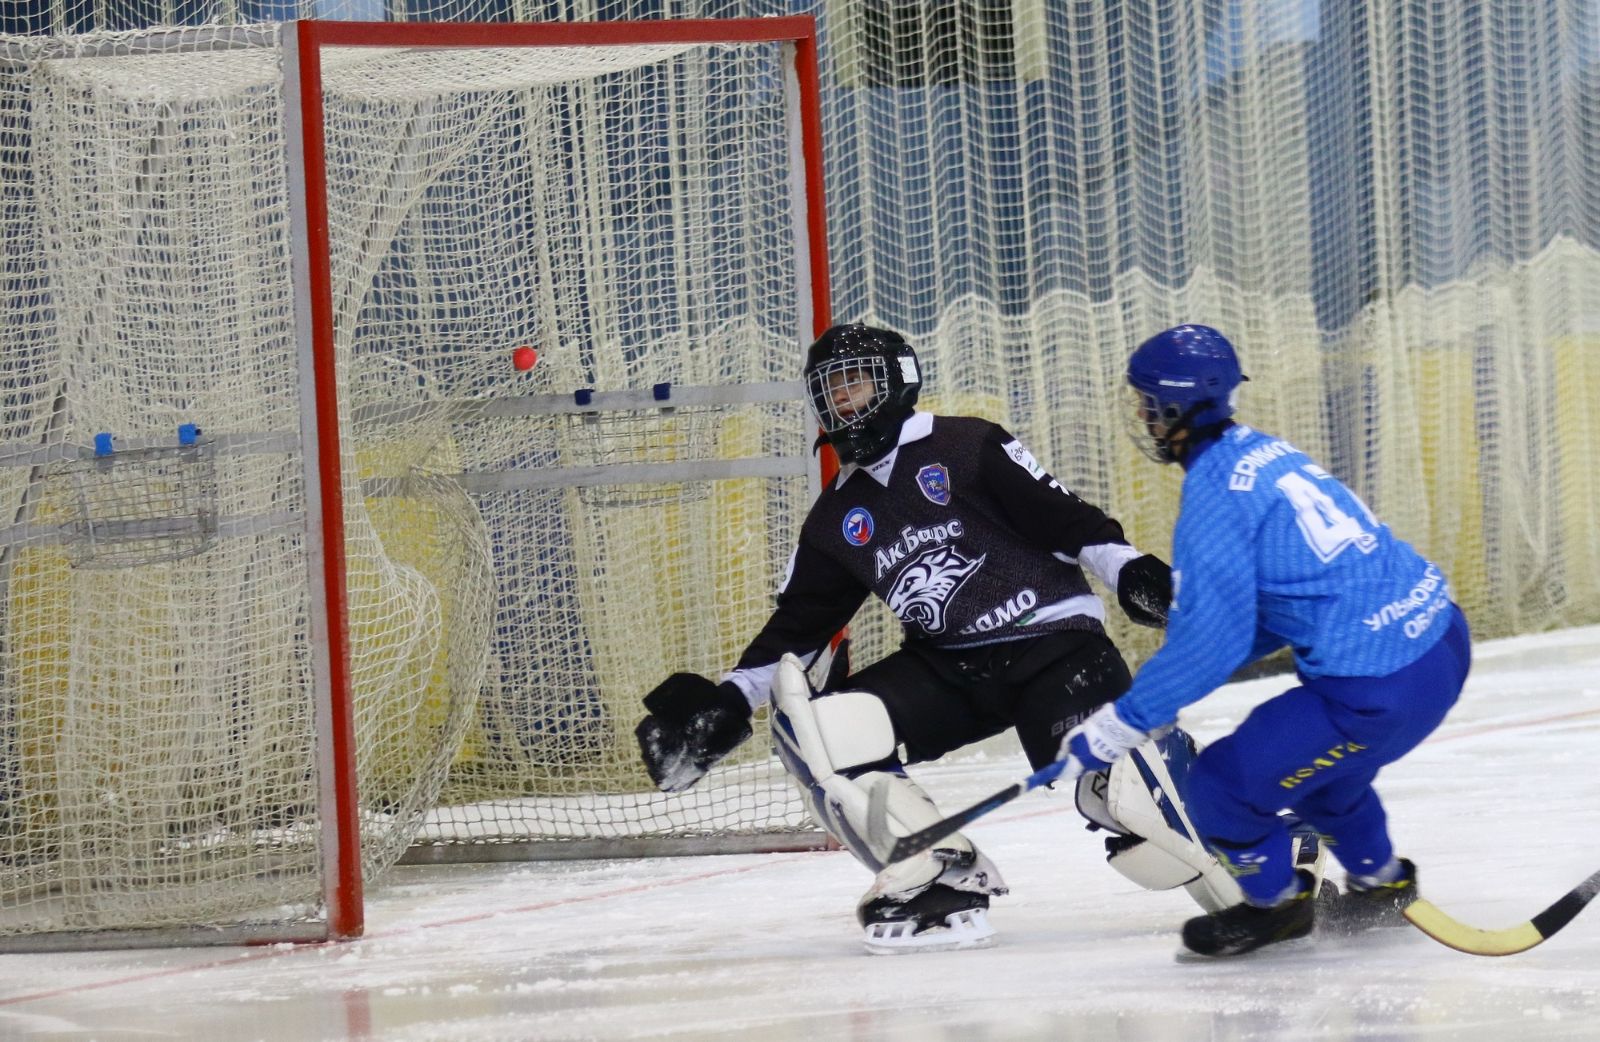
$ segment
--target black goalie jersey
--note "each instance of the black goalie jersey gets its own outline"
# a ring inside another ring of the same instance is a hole
[[[951,649],[1022,638],[1063,629],[1102,631],[1103,606],[1086,581],[1080,559],[1109,583],[1122,562],[1137,556],[1115,520],[1057,483],[1019,442],[1000,426],[978,418],[937,416],[918,412],[905,421],[896,450],[871,467],[849,468],[824,490],[810,510],[774,613],[729,675],[755,705],[766,700],[776,663],[785,651],[808,660],[848,623],[870,592],[884,601],[904,625],[906,640]]]

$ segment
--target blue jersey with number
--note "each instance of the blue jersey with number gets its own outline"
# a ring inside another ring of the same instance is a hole
[[[1186,472],[1173,549],[1174,596],[1164,645],[1139,671],[1131,689],[1115,703],[1120,717],[1144,731],[1173,722],[1180,708],[1205,696],[1243,665],[1287,645],[1302,677],[1386,676],[1415,661],[1439,640],[1449,621],[1450,591],[1443,572],[1379,522],[1355,494],[1284,440],[1237,424],[1201,450]]]

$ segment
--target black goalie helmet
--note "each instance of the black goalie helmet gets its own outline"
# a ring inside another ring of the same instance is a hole
[[[899,333],[858,324],[831,326],[810,347],[804,372],[807,393],[824,438],[833,446],[841,462],[868,465],[884,457],[897,445],[901,426],[911,413],[922,383],[916,353]]]

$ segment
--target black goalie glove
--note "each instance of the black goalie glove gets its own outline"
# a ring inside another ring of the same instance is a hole
[[[1129,618],[1140,625],[1160,628],[1166,625],[1172,594],[1171,572],[1169,565],[1153,555],[1146,554],[1125,563],[1118,574],[1117,594],[1120,605]]]
[[[674,673],[647,695],[643,701],[648,714],[635,728],[641,756],[652,781],[664,792],[680,792],[692,786],[715,764],[752,735],[751,709],[741,690],[728,681],[718,685],[701,676],[689,673]]]

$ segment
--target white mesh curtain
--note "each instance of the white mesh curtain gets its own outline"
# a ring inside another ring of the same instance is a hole
[[[987,414],[1012,426],[1061,477],[1118,512],[1143,544],[1164,549],[1175,496],[1173,477],[1139,464],[1119,440],[1113,393],[1125,353],[1143,337],[1176,320],[1210,321],[1237,340],[1252,378],[1243,415],[1295,440],[1349,480],[1388,521],[1446,565],[1483,636],[1600,619],[1600,493],[1587,456],[1600,424],[1597,113],[1600,51],[1598,0],[801,0],[638,0],[543,2],[508,0],[156,3],[3,0],[0,31],[34,34],[176,22],[267,20],[301,14],[351,18],[547,20],[762,15],[812,9],[822,21],[835,314],[890,324],[913,336],[928,362],[931,406]],[[6,211],[7,247],[28,219]]]
[[[1237,340],[1255,383],[1245,396],[1245,417],[1296,440],[1347,478],[1393,526],[1446,565],[1480,635],[1501,634],[1600,620],[1600,487],[1586,461],[1599,411],[1596,82],[1600,80],[1600,5],[1593,0],[1077,0],[924,0],[891,4],[835,0],[805,5],[821,18],[835,315],[889,323],[914,336],[928,364],[930,407],[983,413],[1010,425],[1066,480],[1116,511],[1143,545],[1164,549],[1176,501],[1175,474],[1150,471],[1120,440],[1114,393],[1127,351],[1173,321],[1209,321]],[[702,6],[695,14],[771,13],[755,4]]]
[[[837,309],[907,328],[927,345],[935,404],[997,412],[1083,493],[1113,505],[1143,542],[1160,548],[1171,519],[1173,475],[1152,475],[1118,441],[1111,391],[1128,348],[1171,321],[1207,320],[1235,336],[1256,384],[1245,395],[1246,417],[1289,435],[1350,479],[1386,518],[1447,565],[1481,632],[1511,632],[1595,618],[1600,609],[1592,516],[1598,489],[1577,455],[1594,434],[1593,345],[1587,341],[1596,283],[1591,101],[1596,35],[1592,4],[1201,4],[962,5],[956,20],[929,4],[898,25],[862,7],[829,23],[834,78],[830,109],[833,206]]]
[[[1386,520],[1446,566],[1481,636],[1600,620],[1600,489],[1586,451],[1600,433],[1600,137],[1600,5],[1594,0],[922,0],[891,3],[832,0],[802,5],[821,19],[834,314],[892,325],[914,337],[928,365],[928,406],[992,416],[1023,436],[1062,478],[1118,513],[1141,544],[1164,551],[1176,503],[1176,474],[1153,470],[1121,439],[1116,393],[1125,354],[1144,337],[1175,321],[1209,321],[1236,339],[1252,378],[1242,415],[1299,443],[1349,480]],[[591,17],[774,14],[780,4],[751,3],[550,5],[523,17]],[[858,628],[869,656],[894,637],[881,616]],[[1141,650],[1154,636],[1122,632]]]
[[[1011,425],[1062,478],[1118,513],[1143,545],[1164,550],[1176,500],[1175,475],[1153,471],[1120,440],[1115,391],[1125,354],[1144,337],[1176,321],[1208,321],[1236,339],[1253,380],[1243,395],[1243,417],[1293,439],[1351,481],[1388,522],[1447,566],[1480,634],[1516,632],[1600,619],[1600,558],[1593,524],[1600,488],[1585,461],[1600,407],[1594,93],[1600,32],[1593,2],[1288,2],[1281,0],[827,4],[829,188],[836,314],[888,323],[911,333],[927,358],[931,406],[984,413]]]

